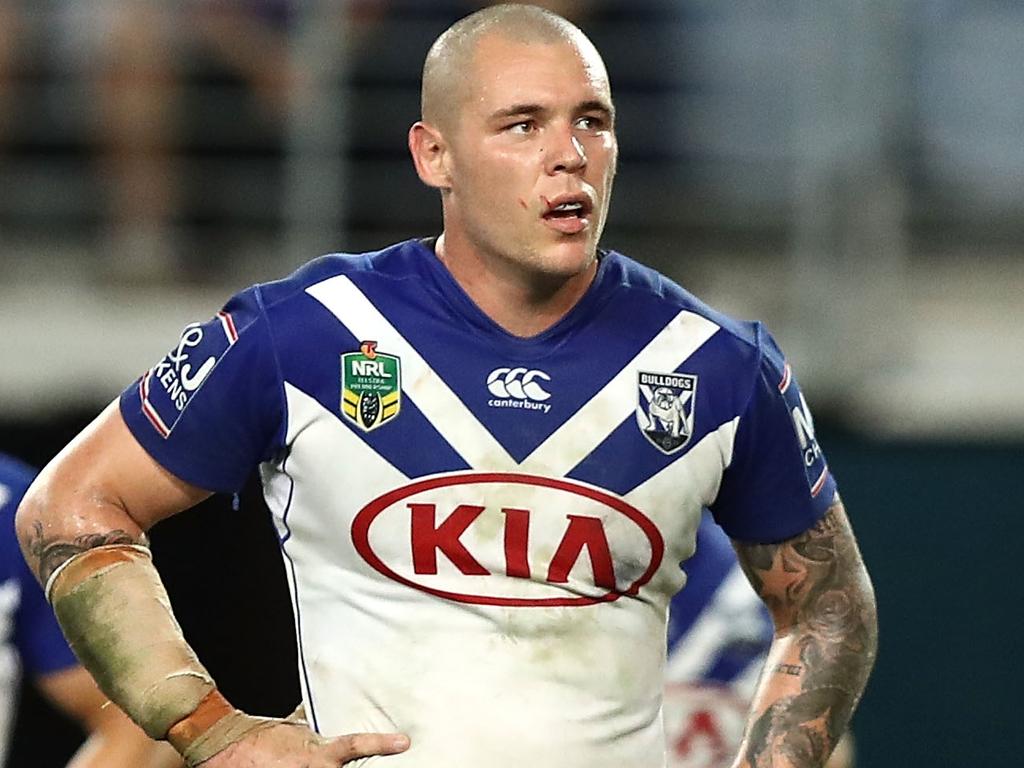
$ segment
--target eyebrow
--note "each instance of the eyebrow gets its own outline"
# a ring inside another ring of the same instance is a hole
[[[521,103],[497,110],[491,114],[490,120],[499,120],[518,116],[543,114],[549,111],[547,107],[533,103]],[[601,100],[589,100],[576,105],[574,109],[575,112],[584,112],[599,111],[614,119],[615,113],[614,108]]]
[[[505,108],[500,109],[491,114],[491,119],[499,120],[497,119],[507,118],[524,115],[533,115],[545,112],[546,108],[538,104],[532,104],[524,103],[522,104],[515,104]]]
[[[613,105],[597,99],[583,102],[577,106],[577,111],[582,112],[589,112],[594,111],[601,112],[611,118],[615,118],[615,110]]]

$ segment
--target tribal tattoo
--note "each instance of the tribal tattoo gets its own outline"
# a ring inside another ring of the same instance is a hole
[[[42,522],[36,520],[33,525],[33,530],[25,544],[27,552],[36,560],[37,566],[35,570],[42,584],[46,584],[50,577],[62,564],[76,555],[94,548],[107,545],[148,545],[146,534],[134,536],[123,530],[117,530],[80,535],[68,540],[57,538],[49,538],[44,535]]]
[[[773,651],[780,647],[789,655],[765,671],[761,688],[767,707],[750,722],[744,744],[744,765],[753,768],[807,768],[823,766],[842,734],[863,691],[874,661],[877,645],[877,625],[873,591],[841,502],[837,501],[814,527],[789,541],[767,545],[736,544],[740,562],[750,582],[771,610],[776,624],[776,639]],[[772,697],[773,678],[787,678],[782,695]],[[799,680],[799,693],[792,693],[794,682]]]

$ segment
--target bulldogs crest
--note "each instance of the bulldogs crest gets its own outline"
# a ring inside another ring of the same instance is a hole
[[[640,371],[638,375],[638,403],[636,409],[636,418],[641,431],[649,441],[664,453],[671,454],[683,448],[690,440],[693,433],[694,417],[694,406],[698,376],[678,373],[665,374]]]

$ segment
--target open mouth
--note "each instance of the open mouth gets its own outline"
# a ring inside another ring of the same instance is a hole
[[[542,198],[547,210],[542,216],[548,226],[558,231],[568,234],[575,234],[584,230],[589,224],[589,216],[593,209],[593,205],[587,195],[563,195],[553,199]]]

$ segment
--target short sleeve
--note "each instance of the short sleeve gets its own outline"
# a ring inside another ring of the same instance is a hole
[[[158,463],[182,480],[211,491],[237,492],[257,465],[271,457],[283,441],[284,401],[278,366],[258,286],[236,295],[217,315],[207,322],[187,324],[173,349],[121,395],[120,410],[132,434]]]
[[[815,435],[813,419],[792,370],[771,335],[758,327],[759,363],[751,394],[738,424],[731,462],[726,470],[716,499],[711,508],[715,519],[732,539],[749,542],[774,542],[790,538],[810,528],[821,518],[833,501],[836,485]]]

